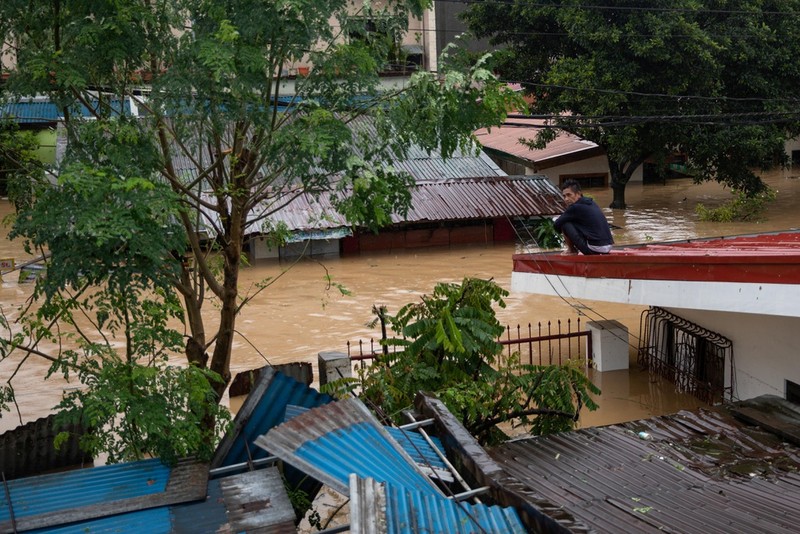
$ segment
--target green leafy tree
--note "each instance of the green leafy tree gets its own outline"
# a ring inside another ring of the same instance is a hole
[[[715,179],[752,196],[765,187],[751,169],[785,162],[784,140],[800,134],[800,116],[796,111],[800,73],[796,59],[800,49],[800,1],[746,1],[659,1],[640,4],[616,0],[599,1],[588,5],[577,0],[556,0],[533,3],[521,0],[508,2],[472,3],[465,18],[476,34],[506,48],[500,72],[508,79],[521,80],[534,98],[533,112],[550,118],[553,129],[541,132],[533,146],[544,146],[561,129],[601,145],[608,157],[613,193],[612,208],[625,208],[625,185],[648,158],[660,163],[676,151],[686,155],[697,180]]]
[[[355,391],[385,419],[403,423],[402,412],[413,407],[413,400],[418,391],[431,392],[438,396],[481,443],[494,443],[505,436],[497,427],[498,423],[513,421],[537,433],[557,432],[573,428],[582,405],[592,410],[598,408],[589,395],[600,393],[576,364],[557,366],[520,365],[516,358],[502,359],[502,347],[497,340],[504,330],[497,320],[493,306],[505,307],[503,299],[508,293],[491,280],[467,278],[460,284],[438,284],[431,295],[423,295],[420,302],[406,305],[394,317],[377,308],[378,320],[401,336],[384,338],[382,342],[386,349],[374,364],[362,370],[359,379],[334,382],[327,390],[340,393]]]
[[[273,228],[269,216],[300,194],[331,194],[335,207],[352,222],[376,230],[409,208],[411,177],[391,164],[415,146],[449,155],[458,149],[473,150],[472,130],[500,122],[516,98],[490,74],[487,64],[465,65],[463,54],[451,49],[442,60],[440,73],[416,73],[403,88],[385,89],[378,75],[391,46],[386,39],[348,38],[368,17],[383,20],[394,30],[406,28],[409,14],[420,16],[429,0],[388,1],[380,11],[367,1],[359,8],[344,0],[280,0],[276,2],[196,0],[153,2],[149,0],[28,2],[9,0],[0,4],[0,30],[14,63],[4,87],[14,96],[47,95],[62,109],[69,148],[61,165],[74,189],[84,194],[81,207],[67,206],[57,190],[36,197],[63,215],[61,232],[50,231],[36,221],[50,215],[45,206],[21,213],[15,233],[53,253],[47,276],[67,287],[108,279],[86,280],[96,263],[135,268],[129,240],[149,239],[143,261],[158,263],[160,279],[149,278],[166,303],[179,295],[186,332],[183,350],[190,366],[211,371],[214,398],[219,399],[230,378],[231,353],[237,316],[254,293],[241,294],[238,282],[246,236],[262,227]],[[135,219],[121,212],[146,199],[125,199],[127,189],[157,192],[172,203]],[[287,76],[295,64],[308,61],[313,65],[308,77]],[[82,233],[74,232],[69,210],[77,210],[86,221]],[[90,191],[105,178],[120,187],[98,195]],[[96,237],[112,225],[120,241],[108,244]],[[159,240],[148,230],[155,219],[169,225]],[[182,243],[164,242],[167,236],[181,237]],[[129,104],[140,110],[140,118],[129,113]],[[209,302],[215,306],[213,314],[203,312]],[[121,213],[106,214],[115,205]]]
[[[34,185],[41,182],[44,178],[44,167],[38,159],[35,152],[38,147],[38,143],[32,131],[20,131],[17,125],[10,120],[0,119],[0,196],[8,196],[17,209],[22,209],[30,205],[33,199],[33,193]]]
[[[163,250],[183,251],[186,237],[176,220],[174,193],[165,185],[130,176],[122,180],[112,168],[85,168],[76,164],[62,170],[58,188],[43,188],[32,207],[19,215],[11,235],[30,236],[25,246],[42,254],[51,243],[51,267],[46,276],[38,278],[32,297],[22,310],[13,310],[18,320],[11,322],[4,307],[0,323],[6,331],[0,338],[0,361],[20,352],[24,354],[4,385],[4,392],[13,399],[13,378],[31,354],[50,360],[49,373],[79,380],[81,387],[68,391],[59,406],[61,419],[93,430],[80,438],[83,449],[95,456],[106,452],[110,462],[133,460],[152,454],[170,462],[191,454],[208,460],[229,416],[216,402],[211,385],[222,381],[214,372],[194,366],[184,367],[169,363],[169,356],[183,348],[183,336],[172,327],[182,315],[181,303],[171,285],[178,265],[164,261]],[[61,351],[46,351],[42,346],[61,346]],[[89,212],[84,206],[94,205],[97,211]]]

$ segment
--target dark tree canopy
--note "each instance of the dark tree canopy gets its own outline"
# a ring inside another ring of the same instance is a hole
[[[491,37],[491,43],[506,47],[500,72],[504,79],[521,81],[534,98],[533,113],[553,116],[552,125],[598,144],[607,152],[614,195],[612,207],[625,208],[624,189],[633,172],[647,159],[659,161],[676,152],[686,155],[696,180],[714,179],[752,195],[765,187],[751,169],[768,167],[785,162],[784,141],[800,133],[800,61],[800,1],[714,0],[705,1],[661,0],[646,3],[614,0],[601,0],[589,3],[576,0],[516,1],[474,2],[465,18],[478,37]],[[541,144],[554,137],[553,131],[545,131],[538,137]]]

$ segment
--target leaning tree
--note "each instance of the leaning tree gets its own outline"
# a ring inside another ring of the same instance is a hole
[[[237,315],[253,295],[240,292],[239,278],[246,235],[257,230],[281,236],[268,217],[298,196],[326,194],[351,223],[378,229],[409,207],[412,177],[391,165],[413,146],[449,155],[458,149],[471,150],[473,129],[501,122],[514,97],[492,76],[483,62],[470,66],[456,49],[442,57],[439,73],[418,72],[402,87],[384,88],[378,75],[413,16],[420,16],[430,0],[400,0],[354,6],[345,0],[178,0],[162,2],[152,0],[31,2],[7,0],[0,7],[0,29],[11,61],[4,92],[15,97],[45,95],[60,108],[68,144],[59,168],[59,184],[42,183],[34,207],[19,214],[14,233],[51,253],[47,278],[40,283],[37,323],[5,340],[3,355],[18,349],[54,360],[52,370],[89,373],[97,384],[99,369],[88,369],[80,362],[154,360],[181,345],[190,369],[207,370],[213,396],[187,394],[180,403],[211,426],[216,415],[201,408],[210,399],[217,402],[228,382]],[[69,320],[71,334],[82,340],[81,354],[49,354],[36,343],[53,339],[56,319]],[[93,325],[124,337],[123,357],[112,339],[89,339],[76,315],[91,306]],[[184,321],[183,339],[176,339],[168,328],[172,317]],[[290,69],[300,63],[312,66],[307,76],[290,76]],[[127,430],[135,434],[141,421]],[[203,310],[213,302],[214,313]]]

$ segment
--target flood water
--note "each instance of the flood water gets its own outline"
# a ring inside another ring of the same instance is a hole
[[[245,309],[237,323],[238,336],[232,362],[233,373],[272,364],[305,361],[316,364],[317,352],[331,350],[346,351],[346,342],[375,337],[377,333],[366,325],[373,319],[371,312],[373,305],[386,305],[391,313],[429,291],[439,282],[459,282],[465,277],[492,278],[505,289],[510,289],[512,254],[521,250],[515,244],[410,250],[397,253],[377,253],[348,258],[300,261],[282,275],[290,264],[267,260],[257,262],[241,274],[242,293],[268,278],[278,278]],[[614,232],[617,245],[782,230],[800,226],[800,176],[786,170],[765,174],[765,181],[779,193],[777,199],[758,222],[720,224],[699,222],[693,210],[699,201],[713,207],[731,198],[729,191],[714,183],[695,185],[689,180],[673,180],[664,185],[629,184],[626,194],[627,211],[605,210],[609,220],[617,227]],[[663,414],[699,405],[692,398],[674,393],[671,388],[632,365],[631,370],[589,374],[603,391],[599,399],[600,411],[582,414],[581,426],[604,424]],[[506,300],[507,308],[497,310],[500,322],[511,325],[583,318],[581,321],[615,319],[628,326],[634,356],[642,307],[583,301],[580,306],[568,299],[512,293]],[[23,423],[47,414],[58,401],[65,384],[55,379],[41,381],[47,363],[31,358],[19,371],[14,381]],[[13,319],[16,308],[30,296],[32,284],[19,284],[9,276],[0,289],[2,312]],[[0,230],[0,258],[14,257],[18,264],[28,259],[20,243],[7,241],[5,228]],[[4,413],[0,421],[0,433],[20,423],[15,413]],[[3,383],[16,369],[17,360],[0,363],[0,379]],[[587,190],[602,207],[611,201],[611,191]],[[352,294],[347,297],[325,283],[327,273]],[[0,201],[0,217],[12,211],[7,201]],[[213,306],[207,306],[206,314],[213,318]]]

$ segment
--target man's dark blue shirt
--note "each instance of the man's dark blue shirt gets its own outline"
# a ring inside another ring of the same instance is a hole
[[[613,239],[608,222],[601,210],[592,199],[586,197],[582,197],[568,207],[564,213],[555,221],[555,227],[559,232],[565,223],[572,223],[583,235],[589,244],[595,246],[613,245]]]

